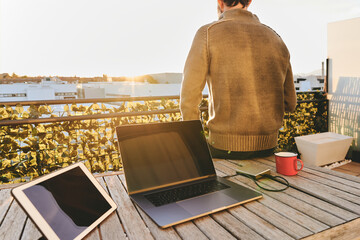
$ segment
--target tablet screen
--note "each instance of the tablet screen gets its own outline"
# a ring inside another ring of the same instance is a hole
[[[109,203],[94,185],[82,169],[78,166],[70,170],[29,187],[22,191],[60,239],[73,239],[76,237],[107,212],[112,207]]]

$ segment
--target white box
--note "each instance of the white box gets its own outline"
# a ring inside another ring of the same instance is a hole
[[[299,152],[301,154],[300,157],[303,162],[310,165],[320,166],[343,160],[344,160],[347,152],[353,140],[353,137],[345,136],[340,134],[329,132],[314,134],[305,136],[295,137],[295,141]]]

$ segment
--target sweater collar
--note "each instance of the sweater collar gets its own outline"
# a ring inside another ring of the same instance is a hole
[[[238,20],[251,21],[259,22],[259,21],[258,17],[254,14],[253,15],[250,11],[242,9],[232,9],[225,11],[219,18],[219,20],[238,19]]]

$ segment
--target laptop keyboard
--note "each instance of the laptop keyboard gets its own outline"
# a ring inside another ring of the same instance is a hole
[[[206,181],[198,183],[177,188],[154,193],[143,196],[147,199],[153,204],[158,207],[167,204],[187,199],[217,191],[228,188],[230,187],[215,180]]]

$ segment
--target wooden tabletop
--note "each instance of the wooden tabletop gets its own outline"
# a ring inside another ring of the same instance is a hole
[[[125,180],[123,174],[97,175],[99,181],[118,205],[118,209],[85,238],[87,239],[198,239],[340,239],[360,239],[360,178],[342,173],[318,167],[305,167],[297,176],[285,177],[292,186],[283,192],[275,192],[263,191],[256,186],[251,179],[236,174],[237,161],[219,160],[214,160],[217,174],[237,183],[262,192],[264,197],[256,201],[251,202],[165,229],[160,228],[140,209],[127,196]],[[0,239],[40,239],[41,234],[10,194],[10,189],[0,189]],[[276,176],[274,158],[241,161],[242,163],[266,166],[272,170],[272,174]],[[260,181],[268,188],[279,188],[284,187],[280,182],[265,179]]]

